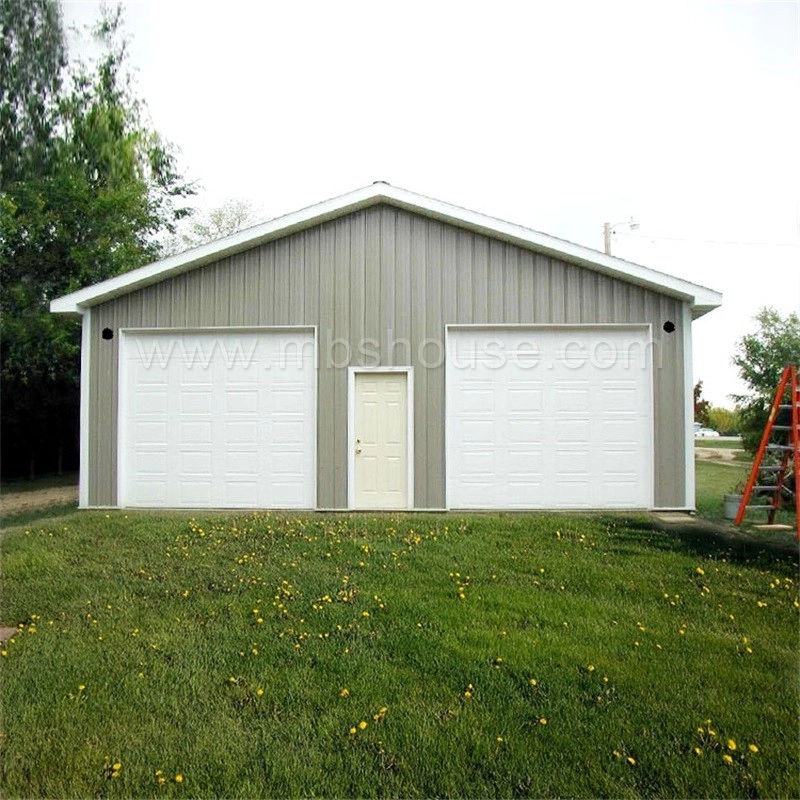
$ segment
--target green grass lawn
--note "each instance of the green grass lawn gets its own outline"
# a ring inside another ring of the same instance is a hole
[[[715,538],[657,530],[646,517],[517,515],[429,516],[303,515],[189,516],[178,514],[78,512],[3,531],[2,623],[23,625],[2,650],[2,759],[0,793],[3,797],[529,796],[694,797],[798,797],[798,586],[796,557],[768,547],[725,545]]]
[[[711,448],[716,449],[731,449],[738,450],[743,448],[742,443],[740,438],[736,437],[737,438],[726,438],[722,439],[714,438],[695,438],[695,447]]]

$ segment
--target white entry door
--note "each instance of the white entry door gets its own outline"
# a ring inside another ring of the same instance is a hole
[[[315,340],[313,330],[212,330],[204,331],[127,331],[121,336],[119,416],[118,501],[121,506],[158,507],[200,507],[313,508],[315,504],[315,448],[316,426],[315,395]]]
[[[351,479],[350,504],[354,508],[385,509],[408,508],[410,504],[409,401],[409,373],[398,372],[354,372],[352,380],[350,449]]]

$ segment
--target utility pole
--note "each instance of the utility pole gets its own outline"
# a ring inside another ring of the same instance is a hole
[[[615,228],[621,225],[627,225],[631,231],[638,230],[640,226],[638,222],[636,222],[632,216],[627,222],[620,222],[612,224],[606,222],[603,224],[604,242],[604,253],[611,256],[611,237]]]

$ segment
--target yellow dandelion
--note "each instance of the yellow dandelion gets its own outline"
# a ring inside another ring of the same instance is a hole
[[[498,743],[503,743],[504,740],[503,737],[499,736],[495,738]]]
[[[355,735],[357,731],[356,727],[351,727],[349,730],[350,735]]]
[[[80,684],[82,685],[78,685],[78,691],[80,692],[84,691],[86,687],[85,686],[85,685]]]
[[[724,754],[722,757],[723,762],[727,764],[732,764],[733,762],[733,758],[728,754]]]
[[[468,690],[467,689],[464,693],[464,697],[468,699],[472,697],[472,692]]]
[[[120,762],[117,762],[112,765],[112,769],[116,771],[117,771],[121,770],[122,766]]]
[[[175,779],[174,779],[176,783],[181,783],[185,780],[182,774],[179,773],[175,775]]]
[[[699,756],[702,755],[702,748],[700,748],[699,746],[694,748],[694,752]]]
[[[614,757],[618,759],[619,759],[622,757],[622,753],[618,750],[614,750],[613,753]]]
[[[748,746],[749,751],[752,753],[758,753],[759,749],[755,744],[751,743]]]
[[[541,717],[539,720],[540,725],[547,725],[548,721],[546,717]]]
[[[530,678],[530,685],[532,686],[536,686],[538,685],[538,681],[536,678],[532,678],[531,680]]]
[[[587,671],[589,672],[593,672],[595,670],[595,666],[591,664],[590,663],[587,667]]]
[[[363,720],[359,722],[358,727],[362,731],[366,729],[368,725],[369,724],[365,721]]]
[[[342,688],[340,691],[339,695],[341,698],[345,698],[349,697],[350,693],[348,688]]]
[[[636,761],[634,758],[629,756],[628,758],[627,756],[627,762],[632,766],[636,765],[637,762]]]
[[[696,567],[695,571],[695,575],[696,574],[700,576],[704,576],[705,575],[705,571],[700,567]]]
[[[732,739],[728,739],[727,742],[727,746],[729,750],[734,751],[738,748],[737,747],[736,742]]]
[[[256,691],[256,695],[260,697],[261,695],[262,697],[264,693],[264,689],[262,688],[258,688]]]

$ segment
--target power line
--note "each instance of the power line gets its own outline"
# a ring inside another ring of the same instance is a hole
[[[718,240],[714,239],[697,239],[677,237],[657,236],[646,235],[620,231],[613,231],[612,234],[654,241],[671,241],[725,245],[756,246],[781,247],[787,247],[800,248],[800,242],[769,242],[747,241]]]

